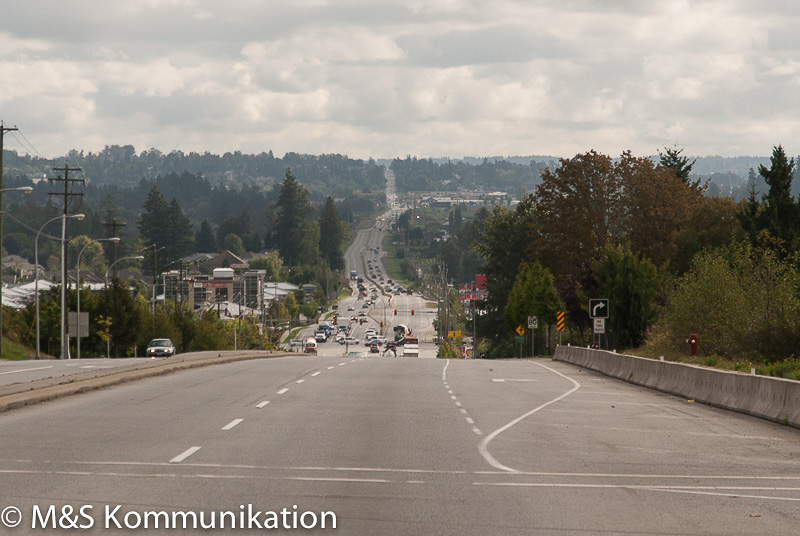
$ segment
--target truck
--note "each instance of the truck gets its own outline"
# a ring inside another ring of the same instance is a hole
[[[406,336],[405,341],[403,345],[403,355],[410,357],[419,357],[419,342],[417,337]]]
[[[308,337],[305,342],[304,353],[309,354],[317,355],[318,348],[316,339],[312,337]]]

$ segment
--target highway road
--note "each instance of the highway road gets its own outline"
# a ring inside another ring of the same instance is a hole
[[[20,508],[22,524],[8,534],[41,534],[30,527],[33,508],[90,506],[96,533],[103,533],[104,507],[143,516],[145,512],[238,512],[251,503],[256,511],[292,510],[336,513],[337,533],[351,535],[576,535],[599,534],[695,535],[794,534],[800,517],[800,431],[629,385],[559,362],[364,358],[294,356],[239,362],[161,376],[0,414],[0,509]]]

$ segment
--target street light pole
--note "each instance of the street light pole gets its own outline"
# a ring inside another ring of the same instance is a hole
[[[108,276],[111,270],[114,266],[120,262],[127,260],[143,260],[145,256],[138,255],[140,256],[131,256],[122,258],[118,260],[111,264],[105,274],[105,284],[106,290],[108,285]]]
[[[84,214],[76,214],[70,215],[62,214],[45,222],[36,234],[35,243],[34,259],[35,273],[35,305],[36,327],[36,350],[35,359],[40,359],[40,333],[39,294],[38,286],[39,274],[38,264],[39,260],[38,253],[38,240],[41,233],[46,226],[50,223],[60,219],[72,218],[80,220],[84,219]],[[62,280],[62,287],[64,283]]]
[[[5,131],[10,130],[16,130],[3,127],[0,121],[0,356],[2,356],[2,274],[3,270],[2,261],[2,226],[3,204],[2,196],[3,192],[18,191],[28,194],[32,193],[33,187],[4,188],[2,187],[3,181],[3,159],[2,155],[3,149],[2,136]]]
[[[94,242],[107,241],[112,242],[116,244],[120,241],[120,237],[112,237],[110,238],[91,240],[86,243],[77,256],[77,285],[76,283],[77,291],[77,300],[76,339],[77,359],[81,358],[80,330],[81,324],[80,316],[81,314],[81,291],[80,268],[81,255],[88,246]]]

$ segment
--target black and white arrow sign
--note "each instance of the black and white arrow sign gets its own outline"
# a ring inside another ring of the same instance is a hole
[[[589,310],[591,318],[608,318],[609,308],[609,304],[608,299],[590,299],[590,306]]]

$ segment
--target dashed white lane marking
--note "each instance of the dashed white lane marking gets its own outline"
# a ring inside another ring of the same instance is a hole
[[[23,369],[8,371],[0,373],[0,375],[6,375],[11,374],[31,371],[42,370],[46,369],[53,368],[52,364],[51,366],[38,367],[34,368]]]
[[[318,372],[315,372],[310,376],[315,377],[321,374],[321,371],[316,371]]]
[[[201,449],[201,446],[193,446],[177,456],[171,459],[169,463],[179,463],[183,461]]]
[[[257,407],[255,408],[261,409],[263,408],[271,402],[267,400],[268,401],[263,401],[255,406]]]
[[[83,365],[78,368],[87,369],[96,368],[96,365]]]
[[[305,379],[301,379],[296,381],[297,384],[301,384],[305,382]]]
[[[287,388],[283,388],[277,392],[278,395],[282,395],[289,391],[289,389]]]
[[[335,368],[334,366],[331,366],[327,367],[327,370],[331,370]]]
[[[342,362],[344,363],[340,363],[337,365],[342,366],[343,366],[347,364],[346,362]]]
[[[482,435],[482,431],[474,425],[474,419],[470,418],[467,410],[462,407],[462,403],[458,401],[457,396],[454,395],[452,390],[447,382],[446,375],[447,368],[449,367],[450,361],[448,360],[443,369],[442,374],[442,378],[443,384],[449,394],[451,399],[465,417],[467,423],[474,426],[470,427],[475,435]]]
[[[534,361],[535,364],[573,383],[572,389],[520,416],[494,431],[485,437],[481,442],[478,447],[479,452],[489,464],[498,469],[509,472],[519,472],[514,469],[502,464],[495,458],[491,454],[488,450],[488,445],[494,438],[516,425],[523,420],[541,410],[565,398],[582,387],[580,383],[555,370],[540,363]]]
[[[239,418],[240,419],[235,419],[220,429],[225,431],[230,430],[242,422],[243,422],[243,419]]]

